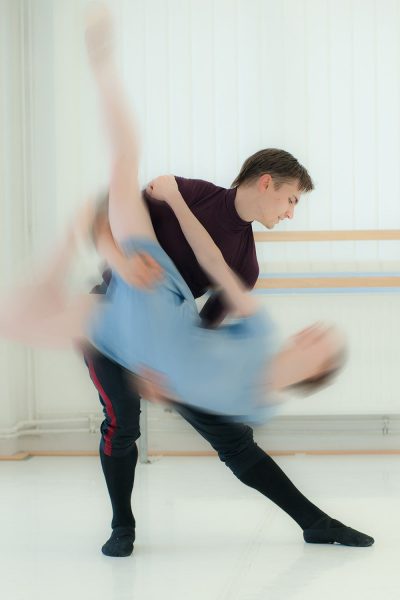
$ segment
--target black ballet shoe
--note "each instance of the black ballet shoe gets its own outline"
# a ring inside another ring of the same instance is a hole
[[[370,536],[346,526],[338,521],[327,517],[322,517],[311,526],[303,531],[304,540],[308,543],[321,544],[333,544],[335,543],[348,546],[357,547],[367,547],[374,544],[374,539]]]
[[[132,527],[117,527],[113,530],[109,539],[102,547],[102,553],[107,556],[114,557],[126,557],[132,555],[135,538],[135,529]]]

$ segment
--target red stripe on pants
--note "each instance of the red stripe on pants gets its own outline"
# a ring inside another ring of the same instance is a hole
[[[105,447],[104,448],[104,453],[109,456],[113,455],[112,454],[112,439],[115,433],[116,427],[117,422],[115,413],[110,399],[104,390],[94,370],[93,363],[89,359],[89,372],[92,380],[97,390],[101,396],[103,400],[106,407],[106,411],[108,418],[109,416],[110,422],[106,433],[104,436]]]

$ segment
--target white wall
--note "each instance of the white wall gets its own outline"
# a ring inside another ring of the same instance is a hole
[[[291,151],[307,166],[316,183],[316,191],[298,207],[295,222],[280,226],[291,230],[396,228],[399,224],[400,84],[399,0],[278,0],[115,0],[109,3],[115,8],[119,29],[119,58],[125,81],[139,120],[143,142],[142,183],[164,171],[200,177],[228,186],[247,156],[262,147],[277,146]],[[34,92],[37,106],[46,107],[40,129],[42,147],[53,158],[47,162],[53,174],[57,204],[57,218],[62,218],[83,191],[107,182],[107,161],[96,109],[96,101],[86,63],[82,41],[81,11],[86,2],[35,0],[32,27],[37,34],[35,80],[41,82]],[[312,243],[259,246],[260,261],[268,264],[268,270],[365,269],[397,270],[400,242]],[[54,211],[54,197],[38,189],[37,210]],[[50,228],[40,211],[38,236],[45,239]]]
[[[301,201],[294,221],[280,226],[289,230],[399,228],[400,219],[400,118],[400,0],[117,0],[110,2],[115,10],[119,32],[119,62],[141,127],[143,154],[141,173],[143,183],[163,172],[208,179],[229,187],[246,156],[263,147],[276,146],[289,150],[307,166],[317,185],[315,193]],[[85,0],[1,0],[2,45],[1,81],[8,94],[1,93],[1,166],[6,174],[1,183],[3,272],[31,252],[44,252],[67,216],[85,193],[107,183],[107,154],[100,129],[95,96],[87,67],[82,38],[82,10]],[[343,377],[339,404],[334,392],[321,403],[309,404],[308,409],[290,408],[293,414],[306,413],[338,414],[399,411],[393,393],[383,394],[378,405],[379,386],[375,380],[364,384],[365,364],[361,359],[365,348],[381,350],[367,359],[368,366],[381,359],[377,377],[383,379],[388,390],[397,388],[394,358],[399,329],[396,316],[400,295],[271,297],[268,304],[284,330],[313,320],[320,312],[339,317],[352,336],[355,375]],[[26,370],[17,385],[30,391],[11,394],[25,397],[20,413],[0,414],[0,426],[8,427],[20,418],[69,416],[98,412],[97,400],[78,357],[68,353],[34,352],[34,369],[29,375],[29,353],[6,346],[5,353],[18,352]],[[399,242],[340,242],[259,245],[258,252],[263,271],[399,270]],[[2,365],[5,398],[15,386],[15,370],[4,357]],[[360,322],[354,329],[355,314]],[[385,345],[387,331],[390,349]]]
[[[15,268],[29,252],[29,220],[28,215],[29,183],[28,154],[25,143],[29,134],[29,124],[25,122],[26,108],[22,92],[22,79],[26,73],[21,42],[21,36],[24,25],[22,6],[18,1],[1,0],[0,33],[0,202],[0,238],[1,290],[5,291],[14,279]],[[31,359],[31,351],[0,340],[0,372],[1,424],[8,427],[13,425],[17,420],[30,417],[27,402],[31,392],[29,386]]]

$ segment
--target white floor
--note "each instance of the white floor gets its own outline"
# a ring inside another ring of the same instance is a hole
[[[376,544],[368,549],[304,544],[299,528],[286,515],[257,493],[241,484],[216,458],[163,458],[138,467],[133,506],[137,521],[137,540],[133,556],[122,559],[109,559],[100,553],[100,546],[108,536],[110,512],[97,458],[34,458],[20,463],[0,462],[0,568],[1,598],[9,600],[159,600],[311,600],[315,599],[396,600],[400,599],[399,546],[400,457],[316,457],[296,456],[277,460],[302,490],[325,510],[346,523],[375,537]]]

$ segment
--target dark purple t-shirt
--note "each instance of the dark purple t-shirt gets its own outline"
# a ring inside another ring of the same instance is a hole
[[[242,220],[237,213],[234,203],[237,189],[226,189],[202,180],[176,177],[179,190],[190,209],[205,228],[221,251],[226,262],[241,279],[248,288],[253,288],[257,280],[259,272],[254,239],[251,223]],[[212,282],[200,266],[180,227],[179,223],[172,210],[167,204],[153,199],[143,192],[155,231],[159,243],[175,264],[195,297],[200,297],[212,286]],[[203,319],[210,323],[220,319],[226,312],[220,295],[214,293],[206,303],[201,313]]]

